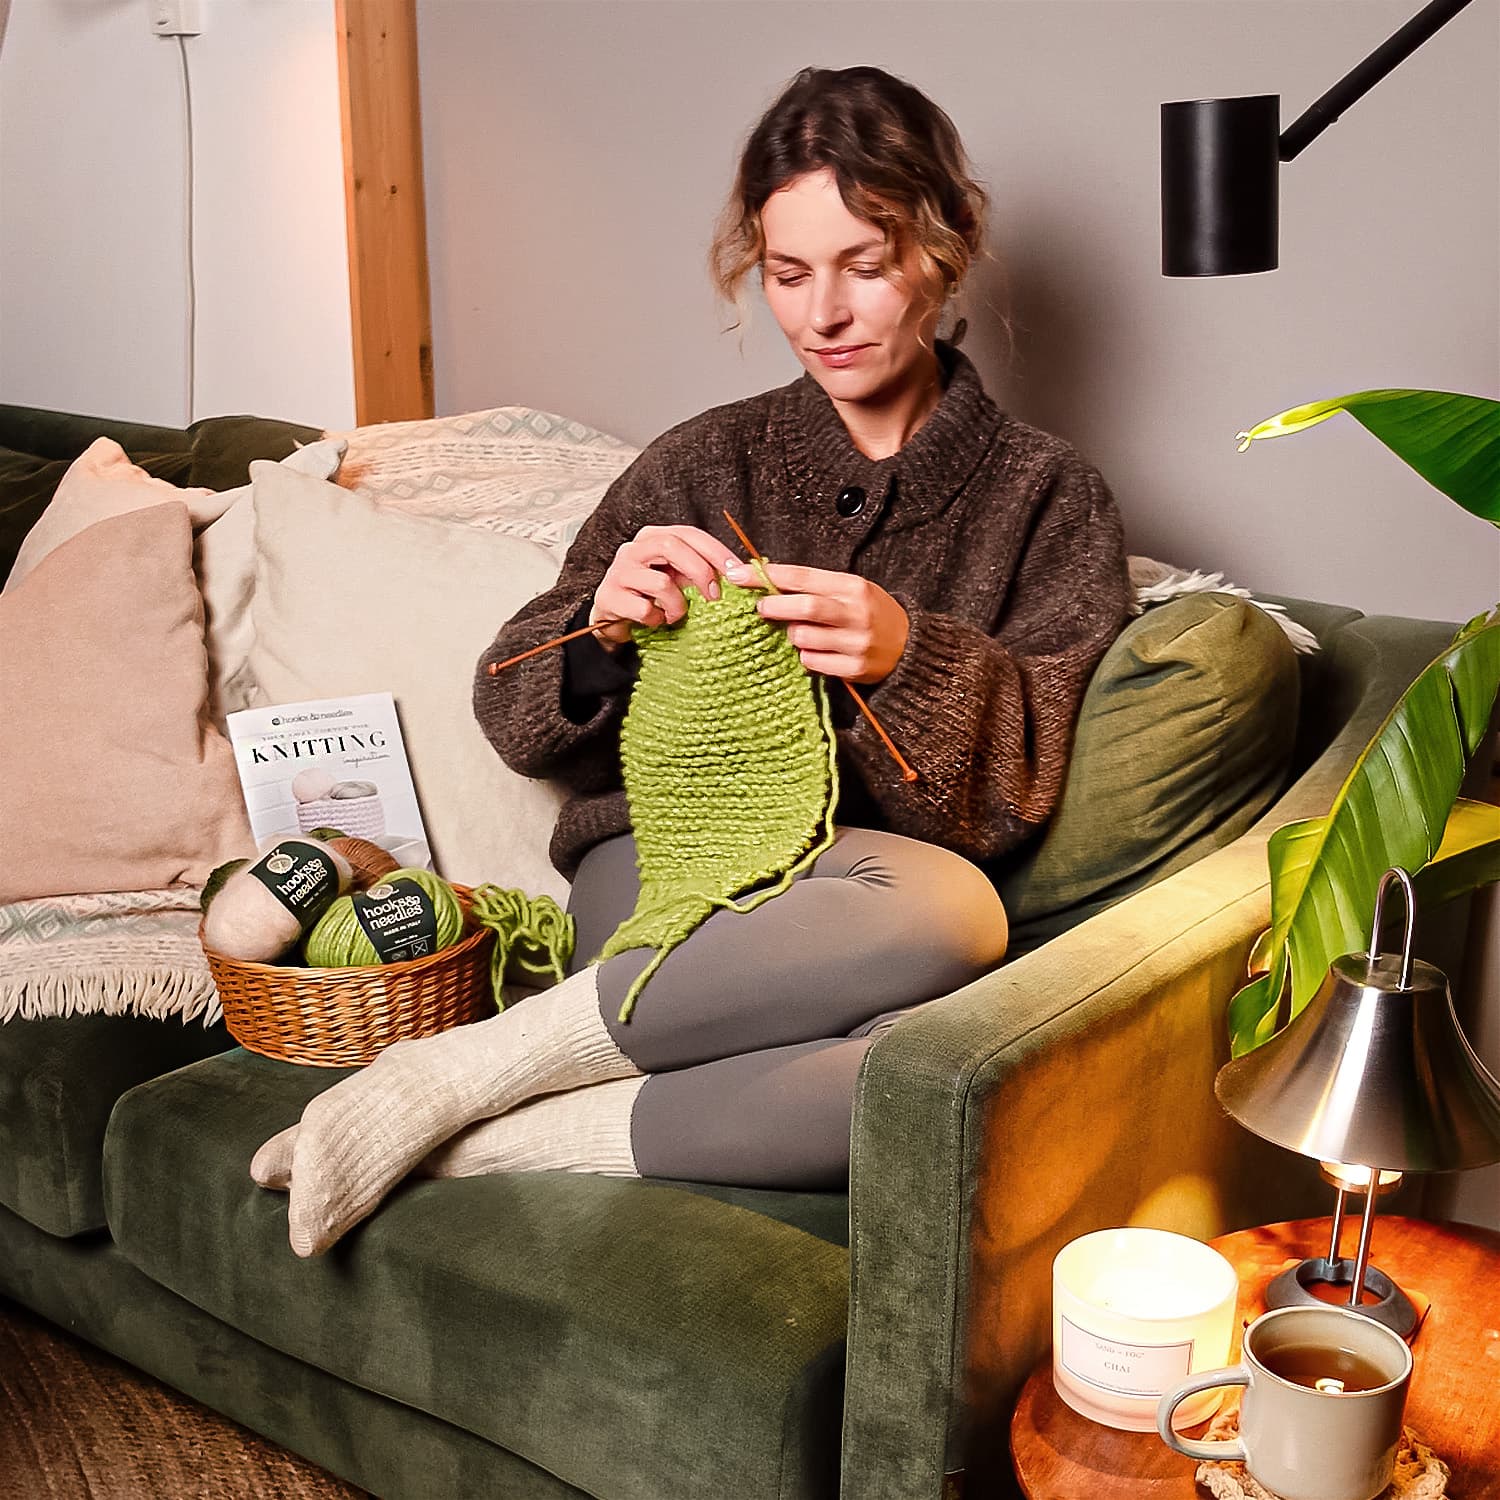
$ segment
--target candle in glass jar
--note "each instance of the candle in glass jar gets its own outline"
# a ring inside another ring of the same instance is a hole
[[[1054,1383],[1061,1398],[1078,1412],[1106,1425],[1128,1430],[1154,1431],[1157,1402],[1162,1394],[1192,1373],[1227,1364],[1238,1287],[1234,1269],[1219,1253],[1198,1241],[1162,1230],[1123,1228],[1087,1235],[1063,1248],[1054,1261],[1053,1352]],[[1213,1390],[1182,1404],[1176,1421],[1185,1426],[1200,1420],[1218,1403],[1221,1393]]]

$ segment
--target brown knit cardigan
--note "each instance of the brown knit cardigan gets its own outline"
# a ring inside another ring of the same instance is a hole
[[[647,524],[691,523],[724,540],[727,557],[742,554],[720,512],[726,507],[769,559],[864,575],[890,591],[911,617],[908,643],[892,674],[867,690],[867,701],[919,776],[906,784],[868,723],[845,711],[838,732],[841,778],[839,821],[874,826],[942,845],[987,865],[1035,833],[1053,811],[1062,786],[1073,725],[1091,671],[1126,618],[1128,587],[1120,519],[1105,483],[1066,443],[1002,414],[986,394],[970,360],[939,342],[947,385],[935,411],[900,451],[878,462],[859,453],[827,395],[809,375],[779,389],[704,412],[655,440],[612,485],[571,546],[555,587],[527,604],[504,627],[478,664],[473,701],[479,723],[506,763],[522,774],[557,779],[571,791],[555,826],[551,857],[568,876],[591,845],[631,827],[620,769],[619,726],[628,702],[628,676],[611,657],[601,678],[618,690],[577,697],[578,654],[551,650],[491,678],[487,666],[561,634],[585,612],[618,547]]]

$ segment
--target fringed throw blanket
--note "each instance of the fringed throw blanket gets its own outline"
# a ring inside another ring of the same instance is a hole
[[[831,843],[837,791],[835,743],[823,681],[807,674],[782,625],[762,620],[755,607],[761,594],[724,582],[717,602],[687,588],[688,615],[676,626],[634,631],[642,661],[621,735],[623,773],[637,847],[641,886],[636,909],[605,943],[600,959],[634,948],[655,947],[657,954],[628,991],[619,1018],[626,1022],[642,989],[667,955],[717,908],[747,911],[780,892]]]
[[[208,1026],[221,1018],[220,1004],[197,937],[200,915],[197,888],[41,898],[0,906],[0,1021],[92,1013],[199,1019]]]

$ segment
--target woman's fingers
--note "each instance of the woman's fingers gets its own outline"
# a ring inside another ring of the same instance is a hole
[[[693,584],[706,598],[717,599],[720,593],[719,578],[732,559],[723,544],[699,528],[688,526],[644,527],[627,547],[634,549],[642,561],[667,564],[683,581]]]

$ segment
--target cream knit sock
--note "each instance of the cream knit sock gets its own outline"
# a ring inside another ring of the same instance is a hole
[[[638,1176],[633,1154],[630,1129],[634,1102],[646,1079],[641,1075],[544,1096],[496,1117],[475,1122],[429,1153],[415,1170],[420,1176],[450,1178],[529,1170],[563,1170],[626,1177]],[[294,1124],[264,1143],[251,1162],[251,1175],[260,1186],[283,1191],[290,1188],[293,1155],[300,1124]]]
[[[368,1067],[313,1099],[305,1108],[292,1149],[288,1236],[294,1253],[305,1257],[321,1253],[375,1209],[390,1188],[438,1145],[473,1121],[504,1113],[531,1097],[640,1074],[615,1044],[600,1016],[595,965],[591,967],[487,1020],[430,1037],[391,1045]],[[272,1176],[272,1163],[260,1164]]]
[[[421,1175],[440,1178],[474,1176],[509,1171],[562,1170],[625,1177],[638,1177],[631,1141],[631,1118],[635,1100],[646,1079],[639,1075],[545,1096],[499,1116],[474,1123],[430,1153],[416,1169]]]

